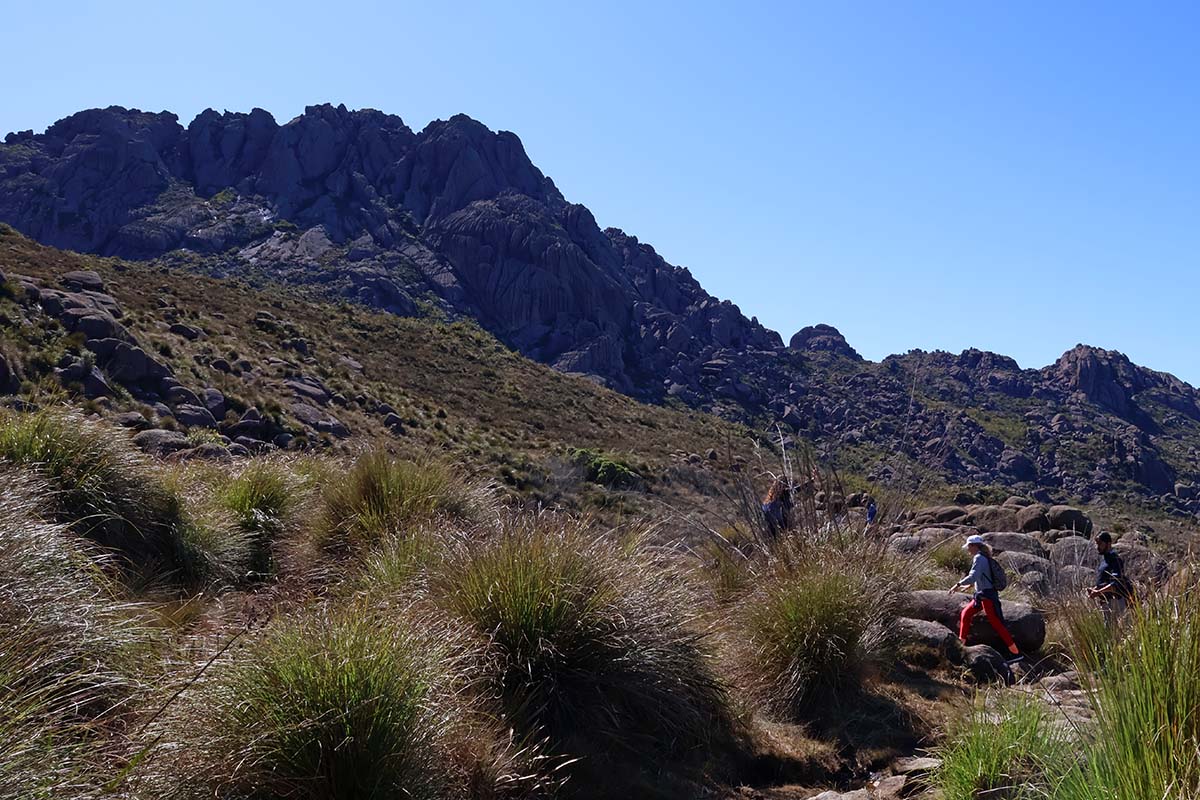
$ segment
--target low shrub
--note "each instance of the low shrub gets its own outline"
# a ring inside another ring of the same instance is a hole
[[[430,581],[434,599],[476,634],[481,647],[478,665],[500,698],[506,716],[529,742],[545,738],[556,755],[585,758],[576,769],[578,790],[594,782],[578,776],[582,768],[612,790],[614,776],[603,770],[614,761],[635,767],[610,770],[631,779],[639,765],[663,772],[664,763],[683,768],[710,755],[708,745],[730,734],[725,689],[712,670],[690,599],[677,573],[662,564],[653,564],[636,543],[624,545],[547,517],[508,519],[499,532],[481,542],[477,536],[463,539]]]
[[[450,465],[431,459],[418,462],[396,459],[380,450],[360,458],[343,480],[332,482],[325,493],[323,513],[318,526],[319,543],[327,549],[338,551],[359,550],[396,535],[402,535],[410,529],[431,519],[444,518],[465,521],[481,518],[488,506],[488,491],[459,475]]]
[[[930,551],[930,558],[934,564],[943,569],[959,575],[964,575],[970,571],[972,560],[970,553],[962,548],[958,540],[951,540],[938,545]]]
[[[585,480],[613,489],[634,489],[642,486],[643,478],[629,464],[611,455],[587,449],[575,449],[570,452],[570,459],[583,469]]]

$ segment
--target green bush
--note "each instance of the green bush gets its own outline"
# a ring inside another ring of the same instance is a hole
[[[380,451],[361,457],[343,480],[334,482],[326,491],[324,509],[318,528],[318,542],[327,549],[338,551],[363,549],[395,535],[402,535],[415,526],[433,519],[473,520],[482,516],[488,504],[486,491],[457,474],[452,466],[430,459],[420,463],[396,459]]]
[[[532,741],[545,737],[558,755],[591,759],[585,767],[594,769],[613,758],[653,763],[657,769],[707,755],[710,743],[729,734],[725,689],[712,671],[690,600],[677,574],[661,564],[652,564],[636,544],[626,546],[545,517],[509,520],[500,532],[483,541],[470,536],[448,557],[430,584],[435,599],[481,640],[480,667],[501,699],[505,712],[523,737]]]
[[[583,468],[585,480],[614,489],[634,489],[642,485],[643,479],[629,464],[613,456],[586,449],[575,449],[570,452],[570,457],[573,462]]]
[[[972,557],[968,551],[962,548],[957,539],[939,544],[930,551],[930,557],[934,564],[943,569],[959,575],[964,575],[970,571],[972,561]]]

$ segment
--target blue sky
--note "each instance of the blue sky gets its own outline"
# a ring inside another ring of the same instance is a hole
[[[1024,366],[1041,367],[1078,342],[1119,349],[1141,363],[1200,384],[1193,323],[1200,294],[1200,6],[1193,3],[1042,2],[611,3],[507,3],[213,2],[22,3],[6,6],[0,132],[43,127],[79,108],[113,104],[177,112],[185,121],[205,107],[235,110],[264,107],[283,120],[320,101],[399,113],[413,128],[461,112],[520,135],[530,155],[571,200],[589,205],[601,225],[622,227],[692,271],[707,288],[784,335],[815,321],[834,324],[870,359],[913,348],[959,350],[973,346],[1013,355]]]

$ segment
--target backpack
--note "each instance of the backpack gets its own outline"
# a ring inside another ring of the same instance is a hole
[[[1008,577],[1002,566],[993,558],[989,556],[988,560],[993,586],[997,592],[1003,591],[1007,588],[1008,582]]]

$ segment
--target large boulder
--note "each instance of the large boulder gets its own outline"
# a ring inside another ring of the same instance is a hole
[[[927,648],[956,663],[962,660],[962,646],[955,632],[940,622],[903,617],[894,620],[895,632],[900,641]]]
[[[952,594],[939,590],[921,590],[902,594],[897,611],[900,616],[936,622],[952,629],[957,630],[961,610],[971,598],[962,594]],[[1044,617],[1040,611],[1020,603],[1002,601],[1002,609],[1008,629],[1023,652],[1032,652],[1040,649],[1045,640],[1046,629]],[[968,644],[985,644],[1001,647],[1000,639],[984,618],[983,614],[977,614],[969,634]]]
[[[1090,536],[1092,531],[1092,521],[1083,511],[1075,507],[1062,505],[1056,505],[1049,508],[1047,515],[1050,529],[1073,531],[1086,537]]]
[[[1039,504],[1034,504],[1020,509],[1017,513],[1015,529],[1019,532],[1028,533],[1048,531],[1051,526],[1045,507]]]
[[[1114,551],[1121,557],[1127,575],[1138,584],[1161,584],[1171,576],[1170,563],[1164,558],[1156,554],[1146,546],[1127,538],[1123,538],[1114,545]]]
[[[989,645],[975,645],[966,648],[964,652],[964,665],[968,668],[975,679],[980,682],[992,682],[999,681],[1007,683],[1012,683],[1012,672],[999,651]]]
[[[982,533],[997,531],[1012,531],[1017,529],[1017,510],[1011,507],[997,506],[976,506],[969,509],[969,512],[963,522],[976,528]]]
[[[1017,552],[1039,557],[1043,559],[1047,557],[1047,550],[1040,540],[1030,534],[1010,532],[985,533],[983,537],[996,553],[1006,553]]]
[[[150,429],[137,434],[133,439],[134,443],[145,452],[153,455],[164,456],[190,448],[190,444],[186,437],[180,432],[160,429]]]
[[[915,512],[913,520],[914,524],[923,525],[953,523],[961,523],[968,514],[967,508],[956,505],[924,508]]]
[[[1100,559],[1093,543],[1084,537],[1072,535],[1062,538],[1050,545],[1049,552],[1049,558],[1056,568],[1083,566],[1094,571],[1098,565]]]

